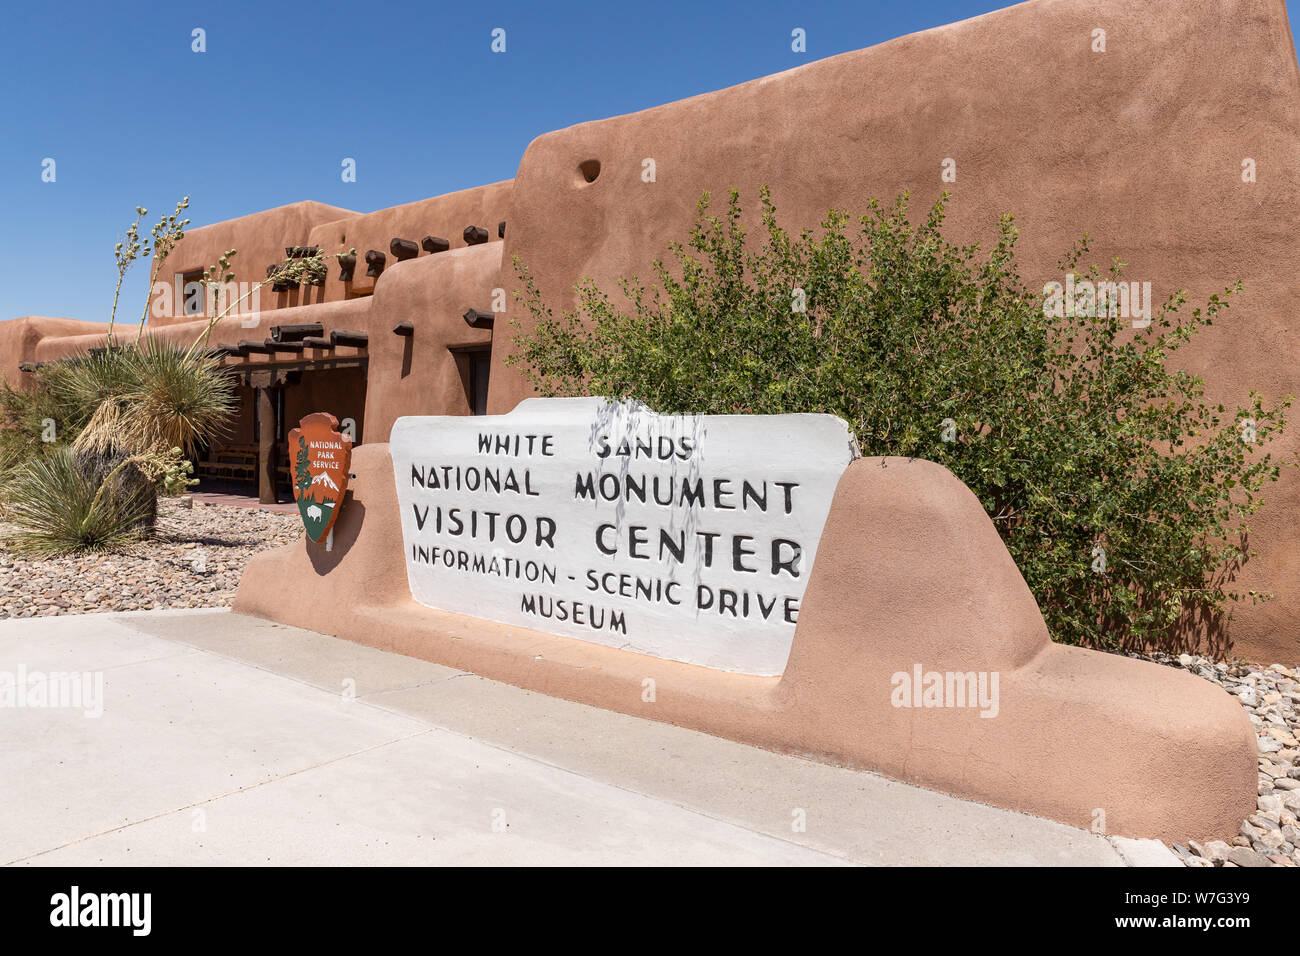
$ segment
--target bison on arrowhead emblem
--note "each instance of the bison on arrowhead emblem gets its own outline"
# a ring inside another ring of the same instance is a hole
[[[352,440],[338,431],[339,421],[330,413],[313,413],[303,418],[289,434],[289,449],[293,459],[293,493],[309,539],[318,543],[328,534],[340,511],[348,482]]]

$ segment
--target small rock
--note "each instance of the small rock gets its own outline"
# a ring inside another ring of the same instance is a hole
[[[1295,747],[1300,746],[1296,739],[1289,731],[1275,727],[1270,727],[1267,731],[1268,734],[1280,742],[1286,747]]]
[[[1263,830],[1258,843],[1261,846],[1270,849],[1279,849],[1287,842],[1279,830],[1271,829]]]
[[[1269,865],[1268,860],[1262,855],[1251,849],[1238,846],[1230,849],[1230,850],[1226,861],[1241,867],[1261,867]]]
[[[1221,862],[1229,858],[1232,847],[1222,841],[1208,841],[1204,846],[1203,851],[1200,855],[1208,859],[1212,862]]]

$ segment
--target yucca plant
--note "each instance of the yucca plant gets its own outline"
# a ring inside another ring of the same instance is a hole
[[[110,348],[86,364],[77,379],[83,391],[82,397],[93,409],[73,444],[78,449],[104,454],[124,450],[134,454],[163,454],[176,447],[186,457],[192,456],[203,442],[223,432],[236,406],[235,383],[214,358],[149,337],[135,346]]]
[[[137,345],[113,346],[42,367],[38,372],[37,395],[29,402],[13,392],[11,416],[25,423],[27,457],[21,457],[19,438],[14,439],[16,463],[7,471],[0,492],[4,517],[18,529],[9,546],[21,552],[46,555],[116,547],[152,534],[159,488],[172,492],[185,486],[184,464],[202,442],[222,433],[236,405],[235,384],[213,358],[149,337]],[[34,416],[42,414],[62,425],[56,441],[34,446],[31,434]],[[30,454],[39,447],[47,454]]]
[[[236,383],[203,349],[204,334],[186,349],[143,334],[149,311],[148,297],[133,344],[122,344],[112,334],[124,275],[138,259],[153,256],[152,276],[183,235],[188,196],[154,226],[148,241],[139,232],[143,208],[116,249],[118,278],[104,347],[47,364],[36,370],[31,390],[0,389],[0,514],[18,528],[10,546],[19,551],[47,555],[119,546],[152,533],[159,490],[175,494],[191,483],[188,461],[203,443],[222,434],[236,407]],[[228,270],[232,249],[204,276],[211,281],[234,279]],[[295,269],[315,268],[314,263],[296,263]]]
[[[42,557],[127,546],[151,533],[157,498],[148,469],[126,456],[106,471],[103,460],[89,461],[64,445],[38,458],[28,460],[8,474],[2,486],[6,518],[18,531],[6,544],[16,552]]]

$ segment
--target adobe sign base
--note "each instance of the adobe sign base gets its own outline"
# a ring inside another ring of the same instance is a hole
[[[1034,599],[976,497],[944,467],[926,461],[873,457],[851,463],[837,486],[800,612],[787,667],[778,678],[735,674],[424,607],[413,600],[408,585],[393,468],[387,444],[367,444],[354,450],[352,484],[334,529],[334,550],[304,541],[256,556],[244,571],[234,609],[441,664],[542,693],[698,730],[763,748],[877,772],[901,781],[1107,833],[1172,841],[1230,839],[1256,804],[1256,739],[1243,708],[1220,688],[1174,668],[1051,643]],[[919,672],[997,675],[997,707],[959,706],[900,706],[899,686]]]

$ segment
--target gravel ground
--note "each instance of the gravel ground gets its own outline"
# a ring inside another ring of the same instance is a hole
[[[0,619],[96,612],[230,606],[246,563],[254,553],[291,543],[303,533],[299,516],[244,508],[197,504],[189,509],[173,498],[160,501],[156,540],[132,552],[41,560],[18,557],[3,546],[8,529],[0,523]],[[1186,670],[1223,687],[1241,702],[1257,731],[1259,765],[1258,806],[1232,841],[1173,846],[1187,866],[1300,866],[1300,668],[1229,663],[1199,656],[1157,654],[1131,655]]]
[[[156,539],[130,553],[108,553],[40,560],[19,556],[4,548],[4,539],[11,529],[0,524],[0,619],[96,612],[230,606],[244,567],[252,554],[292,542],[303,532],[300,516],[243,508],[195,504],[192,509],[183,507],[179,499],[161,499],[159,505]]]
[[[1236,662],[1230,663],[1189,655],[1133,655],[1186,670],[1223,687],[1242,704],[1256,730],[1259,769],[1257,810],[1243,822],[1239,833],[1231,842],[1211,841],[1203,846],[1191,840],[1187,846],[1175,844],[1174,849],[1188,866],[1300,866],[1300,741],[1300,669],[1276,664],[1266,667]]]

